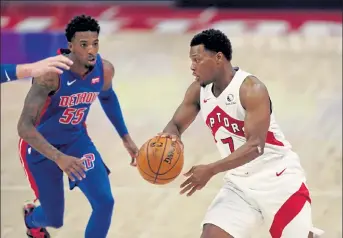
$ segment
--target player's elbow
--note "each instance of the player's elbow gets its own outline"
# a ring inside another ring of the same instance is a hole
[[[19,137],[25,140],[26,139],[28,135],[30,130],[35,126],[31,125],[33,123],[28,123],[21,119],[20,119],[17,124],[17,130]]]
[[[25,139],[22,137],[25,137],[26,133],[25,126],[24,126],[22,121],[19,120],[18,124],[17,125],[17,131],[20,138]]]
[[[252,137],[247,140],[247,143],[250,148],[250,150],[254,152],[258,156],[262,155],[264,152],[265,142],[262,138],[256,137]]]

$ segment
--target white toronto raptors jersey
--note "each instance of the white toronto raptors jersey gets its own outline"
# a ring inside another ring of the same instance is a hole
[[[201,113],[206,124],[211,131],[218,149],[223,159],[241,146],[246,142],[244,131],[245,110],[241,104],[239,95],[240,87],[243,82],[250,74],[239,69],[238,70],[230,83],[218,97],[215,97],[212,92],[213,83],[201,88],[200,99]],[[291,145],[285,138],[282,132],[276,122],[272,112],[270,120],[270,124],[265,143],[264,154],[252,161],[234,170],[236,172],[244,172],[258,163],[263,163],[276,158],[281,158],[291,152]]]

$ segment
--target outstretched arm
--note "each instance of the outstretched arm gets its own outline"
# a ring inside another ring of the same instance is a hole
[[[193,82],[189,87],[186,92],[184,99],[175,112],[172,118],[167,125],[163,131],[163,133],[174,135],[180,138],[182,134],[190,125],[194,121],[200,110],[200,86],[198,82]]]
[[[32,77],[39,77],[47,73],[56,73],[61,74],[63,71],[60,69],[66,69],[67,71],[72,64],[72,61],[66,57],[62,55],[51,57],[33,63],[23,64],[1,64],[1,83],[3,83],[25,78]]]
[[[119,134],[123,141],[124,145],[130,154],[132,159],[131,161],[131,165],[135,165],[134,159],[138,153],[138,149],[137,147],[131,138],[125,123],[122,112],[120,104],[117,96],[113,89],[112,84],[112,80],[114,76],[115,71],[113,65],[107,60],[103,59],[104,79],[105,80],[103,90],[98,96],[101,105],[105,113]]]

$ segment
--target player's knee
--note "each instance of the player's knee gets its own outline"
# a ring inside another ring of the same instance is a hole
[[[110,212],[112,212],[115,202],[115,201],[111,193],[104,193],[97,201],[94,207],[92,208],[95,210],[102,210]]]
[[[109,195],[104,197],[104,202],[103,204],[104,208],[108,209],[112,211],[115,203],[114,199],[112,195]]]
[[[212,237],[221,238],[233,238],[233,236],[232,236],[217,226],[212,224],[205,224],[203,227],[203,231],[201,237],[202,238],[214,238]]]

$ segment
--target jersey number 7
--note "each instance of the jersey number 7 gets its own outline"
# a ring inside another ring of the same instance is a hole
[[[234,152],[235,148],[234,150],[234,143],[232,137],[227,137],[229,138],[221,139],[221,140],[223,144],[228,144],[229,148],[231,153]]]

